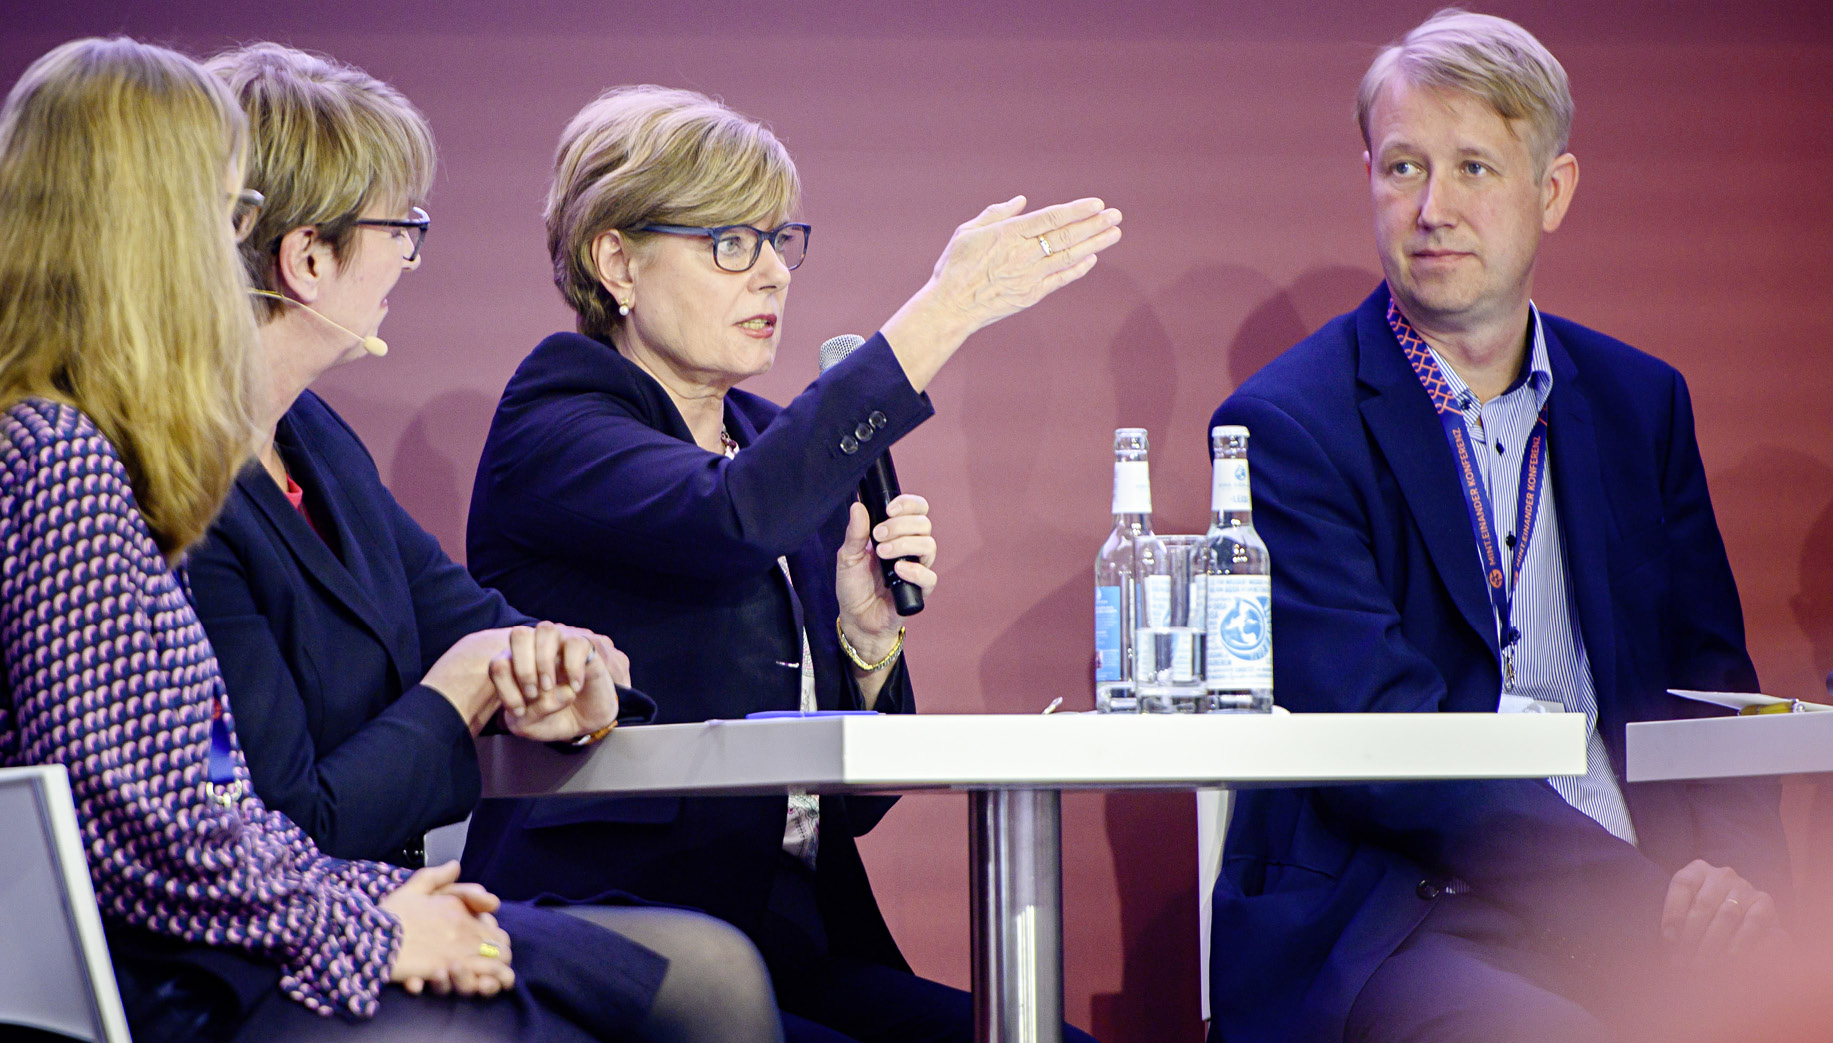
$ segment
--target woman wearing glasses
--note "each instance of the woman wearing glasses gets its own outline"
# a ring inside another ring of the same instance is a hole
[[[578,114],[563,133],[545,218],[556,283],[577,314],[579,332],[551,335],[526,358],[503,394],[478,471],[467,536],[471,569],[526,609],[612,635],[632,656],[632,676],[657,700],[661,722],[741,717],[758,710],[866,709],[900,714],[914,709],[903,634],[877,560],[901,558],[896,574],[927,593],[934,585],[934,542],[924,499],[901,495],[874,529],[853,493],[873,459],[932,412],[923,390],[969,334],[1081,277],[1119,236],[1120,215],[1092,198],[1020,215],[1023,198],[993,206],[955,233],[928,283],[880,331],[783,408],[738,387],[774,363],[789,283],[809,244],[809,226],[794,222],[800,183],[787,151],[766,128],[696,93],[645,86],[611,90]],[[765,953],[791,1038],[882,1040],[972,1038],[967,995],[911,975],[879,912],[853,839],[887,812],[886,798],[768,797],[485,803],[473,819],[465,866],[505,895],[552,893],[582,900],[610,887],[706,910],[743,928]]]
[[[624,655],[597,634],[537,622],[477,585],[394,500],[355,433],[306,387],[326,369],[386,350],[376,337],[395,281],[418,266],[428,219],[421,208],[436,158],[425,118],[393,88],[353,68],[271,43],[223,53],[209,63],[244,108],[249,124],[247,183],[265,197],[241,251],[261,318],[257,335],[266,370],[257,461],[238,476],[222,512],[187,567],[201,624],[218,653],[255,792],[333,855],[421,867],[425,832],[468,815],[481,790],[474,738],[491,721],[527,739],[591,744],[609,731],[620,709],[613,681],[629,681]],[[774,1041],[781,1030],[762,963],[743,935],[707,915],[622,903],[555,911],[496,901],[476,888],[515,947],[515,972],[543,1001],[591,1033],[647,1041]],[[525,1022],[529,1033],[567,1033]]]
[[[511,940],[489,913],[497,903],[479,888],[456,885],[453,867],[421,870],[332,857],[252,790],[214,654],[187,599],[180,565],[202,538],[254,443],[262,370],[253,353],[254,330],[230,228],[247,229],[258,197],[241,189],[247,123],[229,92],[195,62],[162,48],[117,39],[72,41],[33,62],[0,107],[0,547],[0,764],[65,764],[130,1031],[138,1041],[626,1039],[603,1023],[559,1017],[510,966]],[[482,996],[510,993],[490,1003],[407,996],[389,986]],[[537,980],[548,970],[537,953],[527,971]]]

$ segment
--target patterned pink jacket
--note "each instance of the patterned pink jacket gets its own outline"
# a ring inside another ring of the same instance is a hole
[[[177,574],[166,564],[139,512],[119,455],[88,418],[74,407],[29,399],[0,414],[0,651],[5,671],[0,692],[0,764],[63,763],[69,770],[91,873],[104,916],[185,940],[241,948],[278,963],[285,993],[318,1012],[372,1016],[398,947],[400,927],[377,903],[407,878],[406,869],[325,857],[299,828],[255,798],[239,745],[230,752],[243,797],[226,808],[206,794],[212,711],[224,691],[216,660]]]

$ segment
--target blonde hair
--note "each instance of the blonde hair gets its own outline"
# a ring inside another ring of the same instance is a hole
[[[35,396],[74,405],[88,416],[121,454],[141,514],[163,552],[173,560],[204,535],[255,444],[257,373],[252,349],[255,333],[231,233],[225,178],[233,174],[245,144],[244,118],[223,86],[190,59],[166,49],[116,37],[64,43],[31,65],[0,107],[0,407]]]
[[[241,250],[251,280],[258,288],[280,292],[274,254],[280,239],[296,228],[312,226],[340,260],[351,243],[356,221],[372,204],[403,208],[424,203],[436,168],[436,152],[432,132],[423,114],[393,87],[350,65],[273,43],[256,43],[218,54],[204,64],[227,83],[249,119],[251,140],[245,183],[267,197],[254,228]],[[268,319],[278,314],[286,305],[265,297],[259,301]]]
[[[556,286],[577,314],[580,332],[606,339],[619,320],[617,303],[603,287],[592,254],[592,242],[605,231],[620,230],[640,241],[639,227],[646,224],[709,226],[773,219],[790,214],[800,202],[800,180],[788,152],[768,128],[697,92],[644,85],[610,89],[579,112],[564,130],[556,153],[554,178],[544,212]]]
[[[1482,99],[1507,121],[1524,121],[1529,131],[1528,145],[1543,172],[1549,163],[1567,149],[1574,111],[1567,74],[1558,61],[1534,36],[1515,23],[1502,18],[1447,8],[1437,13],[1376,56],[1359,86],[1356,114],[1366,147],[1371,149],[1370,112],[1382,88],[1397,75],[1412,85],[1465,92]]]

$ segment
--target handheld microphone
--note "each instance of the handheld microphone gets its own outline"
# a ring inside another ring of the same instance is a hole
[[[867,508],[871,525],[875,527],[887,519],[887,504],[902,492],[888,450],[879,453],[862,479],[859,488],[859,499]],[[915,615],[923,610],[924,600],[921,588],[896,574],[895,560],[918,561],[914,556],[901,559],[879,559],[886,587],[891,592],[897,613],[901,616]],[[857,335],[847,334],[834,337],[823,343],[819,349],[820,371],[824,373],[864,343],[865,339]]]
[[[251,288],[248,292],[253,295],[275,299],[298,307],[311,314],[335,329],[357,340],[368,354],[375,357],[384,357],[389,349],[387,343],[378,336],[367,336],[361,335],[345,327],[302,302],[279,293],[271,291]]]

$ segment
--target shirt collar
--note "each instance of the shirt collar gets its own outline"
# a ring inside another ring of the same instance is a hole
[[[1552,389],[1553,378],[1541,315],[1536,305],[1530,300],[1530,315],[1532,327],[1532,342],[1529,354],[1524,362],[1526,371],[1515,380],[1504,393],[1513,392],[1525,383],[1532,389],[1537,409],[1544,407]],[[1467,384],[1449,363],[1418,334],[1401,311],[1391,293],[1386,313],[1388,323],[1398,342],[1405,346],[1410,342],[1427,347],[1437,364],[1449,398],[1456,403],[1474,402]]]

